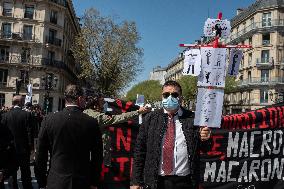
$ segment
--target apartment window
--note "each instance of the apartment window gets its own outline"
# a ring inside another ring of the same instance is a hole
[[[10,61],[9,60],[9,47],[4,46],[0,46],[0,62]]]
[[[27,48],[23,47],[22,49],[21,58],[21,62],[24,63],[29,63],[30,62],[31,48]]]
[[[250,37],[249,40],[249,45],[252,45],[252,37]]]
[[[20,70],[20,78],[24,84],[29,84],[29,72],[26,70]]]
[[[50,22],[54,24],[57,24],[57,11],[55,11],[51,10],[50,15]]]
[[[268,82],[269,80],[269,70],[261,70],[261,82]]]
[[[52,43],[53,44],[55,40],[56,34],[57,33],[56,30],[50,29],[49,31],[49,35],[48,39],[49,43]]]
[[[9,2],[4,2],[3,7],[3,16],[12,16],[12,12],[13,4]]]
[[[270,34],[264,34],[262,37],[262,44],[265,45],[269,45],[270,43]]]
[[[26,18],[33,19],[34,11],[34,5],[25,5],[25,9],[24,18]]]
[[[269,13],[263,13],[262,20],[262,26],[264,27],[271,26],[271,12],[267,12]]]
[[[23,30],[23,36],[24,40],[32,40],[33,30],[33,26],[29,25],[24,25]]]
[[[0,86],[6,86],[7,85],[8,71],[7,69],[0,69]]]
[[[53,51],[48,51],[48,59],[54,61],[55,59],[55,52]]]
[[[268,63],[269,61],[269,50],[262,50],[261,55],[261,63]]]
[[[248,65],[249,67],[252,63],[252,53],[249,53],[248,56]]]
[[[48,113],[48,112],[52,112],[53,108],[53,97],[49,97],[48,100],[45,96],[44,102],[44,106],[43,107],[45,112]]]
[[[253,29],[255,28],[254,19],[255,18],[251,18],[250,21],[250,28]]]
[[[252,80],[251,75],[251,71],[248,71],[248,81],[251,82]]]
[[[239,35],[239,25],[236,29],[236,33],[238,37]]]
[[[268,103],[268,90],[266,89],[260,89],[260,103]]]
[[[5,94],[4,93],[0,93],[0,107],[4,107],[5,105]]]
[[[2,32],[3,38],[11,38],[12,36],[11,27],[11,23],[3,23],[2,26]]]

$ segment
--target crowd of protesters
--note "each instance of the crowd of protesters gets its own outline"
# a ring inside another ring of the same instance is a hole
[[[182,89],[178,83],[173,81],[167,81],[163,87],[162,93],[163,99],[163,109],[150,112],[150,108],[142,107],[136,111],[128,112],[119,115],[111,116],[103,113],[103,96],[87,96],[80,86],[74,85],[68,85],[65,91],[65,110],[45,115],[39,106],[29,103],[23,104],[22,96],[13,96],[13,107],[1,110],[0,123],[0,189],[5,189],[4,181],[8,181],[10,187],[14,189],[18,188],[17,177],[17,171],[20,167],[22,184],[24,189],[32,189],[30,164],[34,162],[35,174],[39,188],[56,189],[95,189],[100,188],[100,175],[104,156],[108,156],[109,149],[104,149],[111,140],[110,135],[103,136],[101,131],[108,125],[120,123],[131,119],[140,114],[148,113],[143,120],[142,126],[137,139],[137,145],[134,154],[133,176],[131,184],[133,189],[151,188],[155,189],[190,188],[195,189],[197,185],[194,179],[192,166],[198,158],[190,159],[191,147],[199,143],[203,146],[210,147],[210,129],[206,128],[196,129],[192,127],[192,119],[195,115],[181,107]],[[174,145],[179,143],[183,146],[178,155],[171,150]],[[179,158],[178,164],[171,164],[175,157]],[[143,169],[149,171],[150,175],[144,175]],[[174,184],[177,180],[181,183],[180,187]],[[156,127],[165,129],[159,129],[162,133],[156,132]],[[153,164],[153,160],[160,162],[160,164]],[[193,152],[195,154],[199,149],[195,148]],[[154,179],[159,178],[159,183]],[[176,119],[176,123],[170,121]],[[153,149],[160,153],[154,153]],[[182,131],[181,126],[186,130]],[[193,138],[198,140],[193,142]],[[149,150],[145,147],[149,145]],[[107,164],[111,162],[103,162]]]

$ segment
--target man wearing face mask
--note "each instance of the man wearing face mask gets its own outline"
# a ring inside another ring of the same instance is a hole
[[[163,109],[157,110],[146,115],[140,128],[136,143],[134,153],[133,172],[131,180],[131,189],[141,189],[145,188],[156,189],[194,189],[198,188],[199,168],[199,150],[205,151],[210,149],[211,145],[211,139],[210,141],[211,131],[208,127],[197,127],[193,125],[194,114],[181,106],[182,87],[175,81],[168,81],[163,85],[162,92],[162,99]]]
[[[85,114],[82,111],[85,105],[85,98],[82,89],[76,85],[68,85],[65,91],[66,108],[62,111],[49,115],[43,119],[41,128],[39,134],[38,145],[36,157],[36,164],[35,171],[38,183],[40,188],[57,189],[96,189],[98,186],[102,161],[102,136],[96,120]],[[49,172],[47,172],[48,150],[51,154]]]

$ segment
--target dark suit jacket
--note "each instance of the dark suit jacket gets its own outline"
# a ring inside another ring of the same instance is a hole
[[[76,107],[66,107],[63,111],[51,114],[44,118],[40,131],[36,159],[36,176],[40,187],[44,187],[47,185],[47,189],[89,189],[90,185],[98,186],[102,162],[102,138],[97,121],[87,115],[82,113],[80,109]],[[51,155],[50,167],[47,179],[46,181],[47,169],[48,151],[50,151]]]
[[[157,184],[159,171],[159,167],[161,159],[161,152],[162,140],[166,130],[168,116],[165,114],[163,109],[157,110],[146,115],[140,128],[138,134],[135,148],[134,153],[133,172],[131,180],[131,185],[146,185],[153,189],[157,189]],[[189,158],[189,168],[191,175],[193,184],[193,188],[197,188],[199,179],[199,151],[201,148],[204,149],[209,150],[211,146],[211,141],[201,142],[200,140],[199,127],[193,126],[194,114],[187,110],[183,109],[183,114],[178,118],[182,125],[182,129],[185,136]]]
[[[3,114],[2,116],[2,120],[1,121],[3,125],[9,128],[14,138],[15,149],[17,154],[29,154],[31,150],[32,147],[33,149],[33,137],[31,133],[31,124],[32,126],[31,113],[27,112],[18,107],[12,109],[8,112]]]
[[[14,140],[13,136],[10,130],[5,126],[1,124],[1,113],[0,116],[0,171],[4,172],[4,177],[6,178],[11,175],[15,170],[16,172],[17,164],[16,157],[15,153]]]

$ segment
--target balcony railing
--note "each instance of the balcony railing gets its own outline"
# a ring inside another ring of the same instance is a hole
[[[11,17],[12,15],[12,9],[3,9],[3,16],[6,16]]]
[[[258,58],[256,61],[256,66],[257,68],[261,68],[262,69],[266,68],[270,69],[268,68],[273,68],[274,64],[274,59],[272,58]]]
[[[76,76],[72,70],[62,61],[59,61],[46,58],[34,57],[23,57],[19,55],[11,55],[13,56],[5,57],[0,58],[0,65],[3,64],[19,64],[23,65],[40,66],[45,66],[57,68],[62,69],[69,73],[70,74],[74,77],[76,77]]]
[[[265,28],[275,27],[280,26],[284,26],[284,19],[277,19],[273,20],[270,20],[272,21],[266,24],[263,24],[263,22],[255,22],[255,23],[248,26],[241,30],[237,33],[231,34],[230,39],[231,41],[249,32],[253,30]]]
[[[255,77],[253,78],[244,79],[239,81],[238,80],[238,84],[239,86],[252,85],[267,85],[284,84],[284,77],[269,77],[271,78],[263,77],[264,78],[259,77]]]
[[[49,1],[57,4],[62,6],[67,7],[67,1],[65,0],[49,0]]]
[[[61,44],[62,40],[57,38],[52,38],[48,36],[46,36],[46,43],[51,44],[57,46],[61,46]]]
[[[0,39],[10,40],[25,41],[36,41],[35,35],[31,34],[21,33],[3,32],[3,30],[0,34]]]

